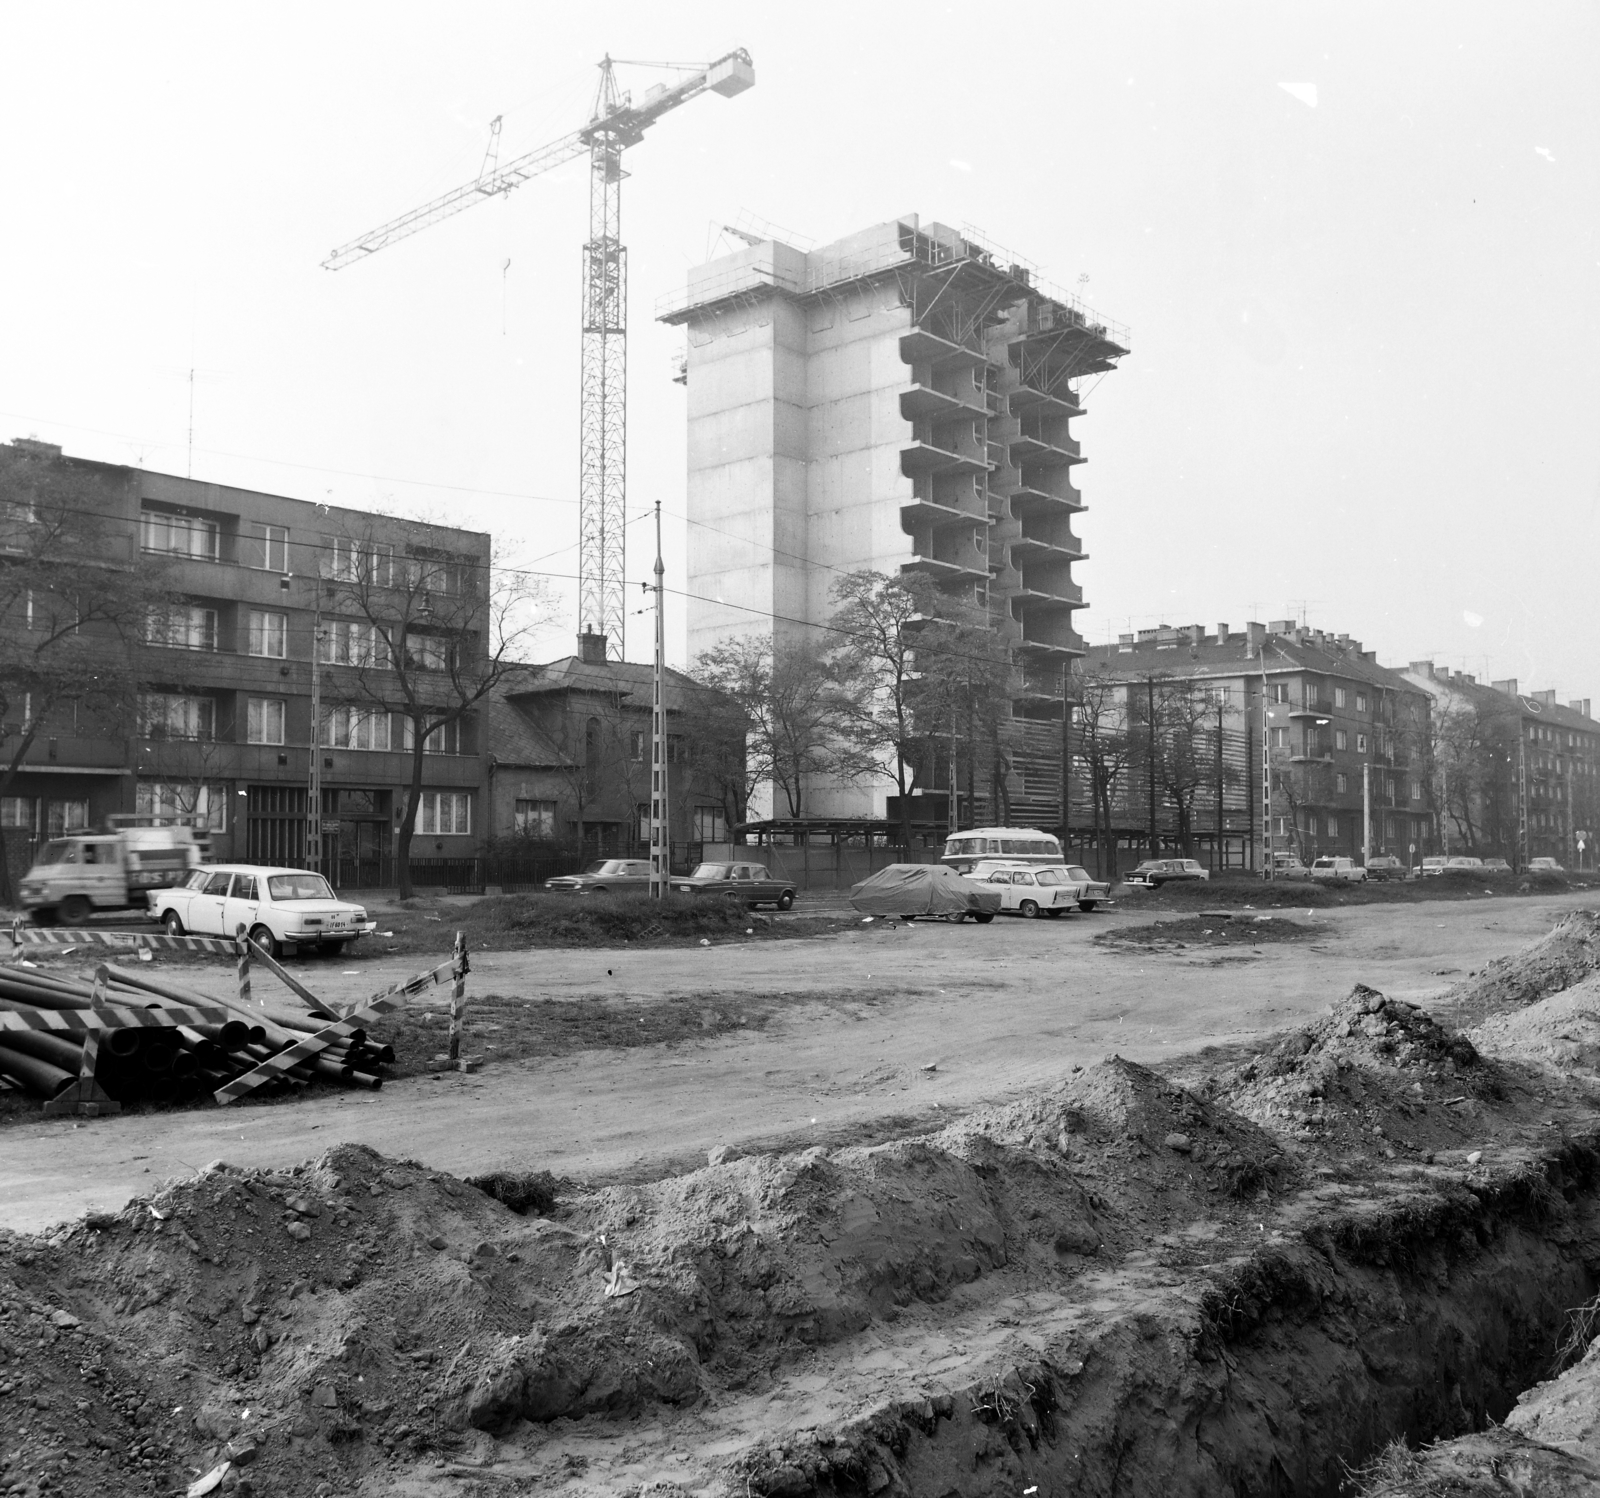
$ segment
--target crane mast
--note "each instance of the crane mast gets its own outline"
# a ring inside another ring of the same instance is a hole
[[[584,277],[581,326],[579,627],[606,635],[608,655],[623,656],[626,492],[626,251],[620,236],[623,150],[641,141],[644,130],[669,111],[708,90],[730,98],[754,85],[750,55],[740,48],[701,68],[671,87],[654,85],[637,104],[616,85],[613,58],[604,57],[592,117],[585,127],[502,165],[497,164],[498,128],[477,178],[333,251],[322,265],[336,271],[473,205],[499,195],[586,152],[590,158],[590,224],[583,252]]]

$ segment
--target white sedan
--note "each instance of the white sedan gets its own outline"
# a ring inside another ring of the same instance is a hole
[[[169,935],[234,936],[242,925],[255,945],[275,958],[288,950],[310,945],[332,954],[375,928],[363,907],[339,900],[322,875],[302,870],[248,866],[206,865],[193,869],[183,885],[150,893],[150,908]]]

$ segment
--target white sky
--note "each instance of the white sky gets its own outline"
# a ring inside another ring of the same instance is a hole
[[[822,242],[901,213],[980,227],[1089,299],[1132,330],[1133,356],[1094,391],[1084,421],[1085,635],[1096,641],[1130,627],[1288,617],[1359,636],[1387,665],[1422,657],[1599,699],[1591,583],[1600,536],[1600,89],[1600,10],[1588,3],[1088,4],[525,4],[11,5],[3,10],[7,57],[1,98],[0,439],[35,433],[88,457],[185,472],[189,367],[196,367],[195,476],[345,504],[400,508],[492,530],[524,563],[569,576],[576,570],[578,292],[588,188],[581,160],[336,274],[318,268],[329,249],[477,174],[491,116],[505,114],[502,160],[567,133],[586,119],[600,55],[683,61],[749,48],[758,86],[733,100],[705,96],[664,119],[629,156],[623,220],[631,273],[630,496],[634,512],[660,496],[669,513],[668,569],[681,577],[685,407],[670,373],[682,334],[653,323],[654,306],[713,245],[717,225],[749,212]],[[629,578],[648,575],[648,521],[630,529]],[[546,653],[570,649],[576,585],[569,597]],[[647,654],[648,623],[630,622],[630,656]],[[636,92],[668,74],[632,71]],[[668,613],[681,657],[682,609]]]

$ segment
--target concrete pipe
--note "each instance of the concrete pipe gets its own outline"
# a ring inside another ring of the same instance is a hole
[[[48,1099],[54,1098],[67,1089],[76,1079],[76,1075],[46,1061],[0,1046],[0,1073],[17,1082],[33,1094]]]

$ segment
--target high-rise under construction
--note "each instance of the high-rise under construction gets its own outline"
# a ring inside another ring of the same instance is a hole
[[[961,814],[1050,825],[1060,820],[1062,719],[1066,668],[1084,650],[1072,616],[1085,602],[1071,569],[1084,555],[1071,518],[1085,508],[1071,471],[1083,458],[1070,422],[1082,414],[1080,380],[1110,370],[1127,349],[1126,333],[1070,296],[1043,285],[1032,268],[974,235],[907,216],[809,251],[770,237],[697,267],[660,315],[687,328],[689,630],[690,658],[724,638],[763,632],[823,647],[813,628],[832,613],[831,588],[843,571],[925,572],[945,590],[981,606],[1010,644],[1015,667],[1001,781]],[[814,816],[882,816],[891,788],[819,783],[808,796]]]

